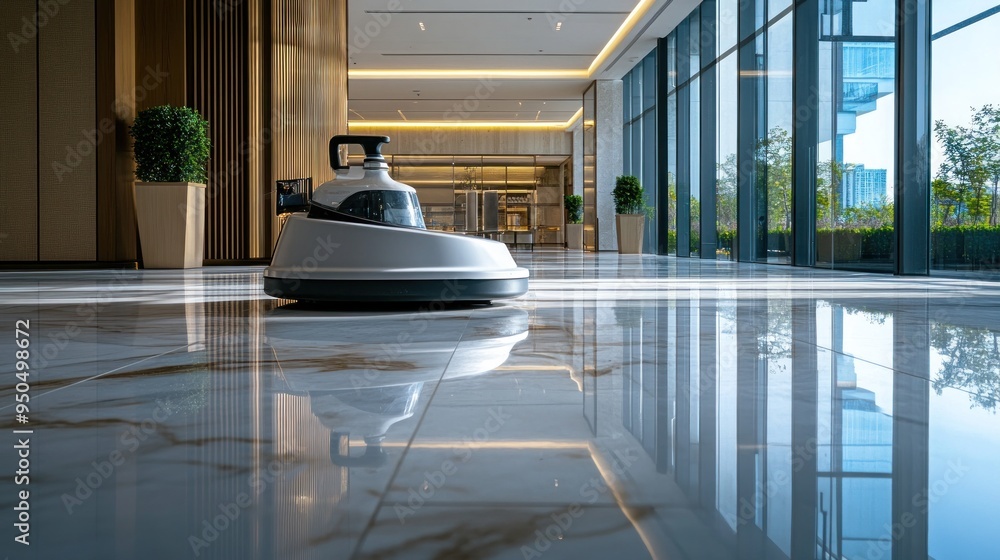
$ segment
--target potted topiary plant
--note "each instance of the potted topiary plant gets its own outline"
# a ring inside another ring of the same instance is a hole
[[[583,226],[582,221],[583,199],[581,195],[566,195],[564,199],[564,203],[567,214],[566,235],[566,239],[567,249],[574,250],[583,250]]]
[[[642,250],[644,229],[645,211],[644,190],[639,181],[634,175],[617,176],[615,188],[612,193],[616,211],[616,230],[620,254],[640,254]]]
[[[195,110],[188,107],[160,106],[140,111],[129,131],[134,143],[137,182],[135,188],[135,205],[144,268],[189,268],[202,266],[204,250],[205,193],[206,167],[211,145],[208,133],[208,122]]]

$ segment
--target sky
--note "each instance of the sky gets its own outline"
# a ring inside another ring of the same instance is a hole
[[[1000,105],[1000,62],[995,58],[1000,50],[1000,14],[996,14],[961,30],[934,41],[932,48],[932,120],[943,120],[951,126],[968,125],[972,112],[969,107],[978,108],[986,104]],[[936,32],[989,8],[1000,5],[996,0],[952,0],[947,3],[948,9],[934,10],[932,30]],[[936,175],[942,159],[941,148],[936,145],[932,150],[932,172]]]
[[[979,108],[986,104],[1000,105],[1000,64],[996,60],[996,53],[1000,53],[1000,14],[996,14],[961,30],[934,41],[932,48],[932,121],[942,120],[951,126],[969,125],[973,107]],[[845,138],[845,162],[888,170],[887,198],[893,198],[895,174],[894,163],[895,93],[878,99],[877,110],[857,117],[857,131]],[[939,0],[933,13],[932,31],[936,32],[1000,4],[995,0]],[[943,158],[942,150],[935,140],[932,149],[932,173],[936,176]],[[719,152],[724,155],[736,150],[735,138],[720,138]],[[721,119],[735,118],[735,102],[725,108]]]

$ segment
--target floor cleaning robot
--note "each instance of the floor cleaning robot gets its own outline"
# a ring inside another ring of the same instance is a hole
[[[390,178],[387,164],[381,153],[381,145],[390,141],[387,136],[338,135],[330,140],[330,162],[338,176],[317,189],[306,212],[291,213],[279,237],[271,264],[264,270],[264,291],[274,297],[310,301],[343,302],[484,302],[521,296],[528,290],[528,271],[517,266],[504,243],[470,236],[426,230],[415,189]],[[340,146],[359,143],[364,149],[363,176],[351,176],[349,167],[340,164]]]

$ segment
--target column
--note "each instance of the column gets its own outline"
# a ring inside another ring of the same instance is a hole
[[[896,62],[898,87],[896,91],[897,135],[895,202],[895,227],[897,250],[896,275],[925,275],[929,273],[930,257],[930,184],[931,180],[930,157],[931,135],[930,83],[931,67],[931,11],[930,0],[897,0],[897,35]]]
[[[602,251],[617,250],[617,241],[615,227],[615,208],[612,195],[616,177],[622,174],[623,166],[622,140],[623,126],[623,84],[621,80],[599,80],[595,82],[596,88],[595,108],[596,156],[595,180],[596,187],[597,250]]]

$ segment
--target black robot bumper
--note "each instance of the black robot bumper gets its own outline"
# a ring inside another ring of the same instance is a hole
[[[528,278],[480,279],[360,280],[299,279],[295,278],[288,279],[264,276],[264,292],[272,297],[297,300],[347,303],[354,302],[480,302],[519,297],[528,291]]]

